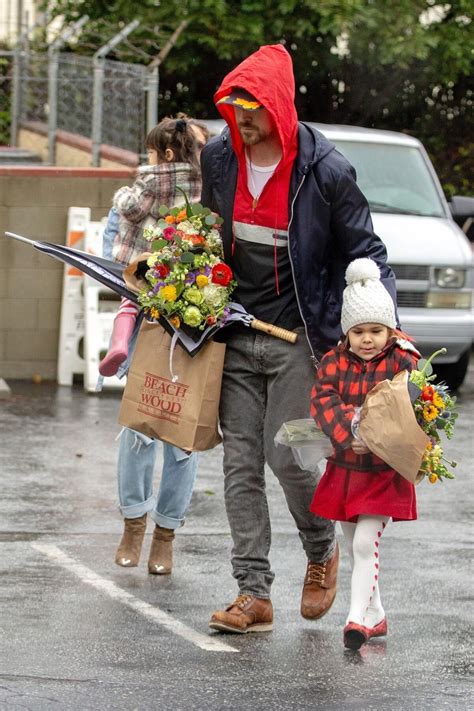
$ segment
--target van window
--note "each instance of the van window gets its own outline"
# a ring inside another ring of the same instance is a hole
[[[402,213],[426,216],[445,217],[439,196],[422,153],[416,147],[408,146],[331,139],[338,149],[357,170],[357,183],[366,197],[373,212]]]

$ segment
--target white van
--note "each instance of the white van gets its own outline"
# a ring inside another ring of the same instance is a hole
[[[454,220],[431,161],[420,141],[401,133],[373,129],[313,123],[356,168],[358,184],[369,202],[375,229],[387,247],[388,261],[396,274],[398,311],[402,328],[415,339],[416,345],[425,356],[445,346],[448,352],[435,361],[438,376],[446,381],[454,391],[462,384],[467,371],[474,333],[473,288],[473,256],[470,242]],[[220,120],[206,122],[212,134],[219,133],[225,124]],[[459,201],[466,211],[472,210],[474,202],[465,197]]]

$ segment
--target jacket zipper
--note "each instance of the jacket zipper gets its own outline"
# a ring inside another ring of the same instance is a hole
[[[303,176],[298,186],[294,197],[291,204],[290,219],[288,225],[288,252],[295,292],[298,307],[303,324],[305,329],[306,339],[310,348],[312,361],[314,366],[317,367],[320,361],[316,357],[309,338],[308,333],[307,325],[302,312],[295,276],[294,267],[291,254],[290,241],[290,228],[293,220],[294,212],[293,208],[301,188],[307,176],[307,170],[303,175]],[[306,165],[305,169],[309,167]]]

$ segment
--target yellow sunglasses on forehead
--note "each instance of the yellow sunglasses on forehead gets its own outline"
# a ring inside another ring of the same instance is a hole
[[[243,90],[236,90],[218,100],[216,104],[226,104],[233,105],[248,111],[254,111],[262,108],[262,104],[249,93]]]

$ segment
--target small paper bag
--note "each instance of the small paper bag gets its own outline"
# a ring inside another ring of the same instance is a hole
[[[209,341],[193,359],[180,347],[176,347],[172,355],[173,372],[178,379],[174,382],[170,369],[170,354],[171,338],[159,324],[144,320],[141,325],[122,400],[119,416],[119,423],[153,438],[162,440],[187,451],[203,451],[213,448],[222,441],[218,431],[218,414],[225,348],[225,344]]]
[[[385,380],[377,384],[367,395],[361,411],[361,417],[359,433],[361,438],[370,450],[379,457],[411,483],[417,483],[420,468],[423,455],[430,440],[417,423],[408,391],[408,371],[402,371],[391,380]]]

